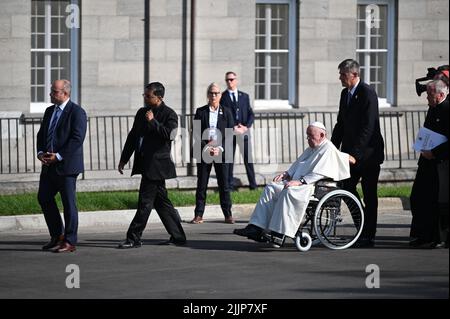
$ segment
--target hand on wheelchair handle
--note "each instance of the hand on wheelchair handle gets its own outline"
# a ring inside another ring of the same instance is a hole
[[[353,156],[349,155],[349,160],[350,164],[354,165],[356,162],[356,160]]]

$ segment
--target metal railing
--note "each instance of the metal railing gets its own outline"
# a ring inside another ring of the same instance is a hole
[[[322,121],[328,129],[330,135],[337,118],[337,112],[268,112],[255,114],[255,121],[252,131],[253,151],[254,163],[264,165],[277,163],[282,164],[290,164],[300,155],[307,146],[305,131],[308,124],[313,121]],[[89,117],[86,137],[84,147],[85,171],[101,171],[116,170],[121,152],[134,119],[133,115],[121,116],[95,116]],[[40,163],[36,157],[36,136],[42,119],[37,117],[23,117],[19,118],[0,118],[0,174],[23,174],[40,172]],[[382,110],[380,114],[381,131],[385,141],[385,162],[382,167],[393,168],[402,168],[415,167],[418,155],[412,148],[418,130],[423,124],[427,111],[408,111]],[[179,120],[180,128],[174,140],[172,150],[172,158],[178,168],[185,168],[189,165],[191,149],[189,135],[192,131],[191,124],[192,115],[180,115]],[[242,163],[242,159],[238,151],[235,157],[235,163]],[[132,159],[127,166],[131,167]]]

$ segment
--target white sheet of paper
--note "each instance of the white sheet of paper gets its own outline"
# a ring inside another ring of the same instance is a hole
[[[435,132],[431,130],[424,127],[422,127],[419,131],[415,142],[413,146],[414,150],[418,151],[416,152],[420,152],[423,150],[430,150],[443,143],[447,141],[447,137],[441,134]]]

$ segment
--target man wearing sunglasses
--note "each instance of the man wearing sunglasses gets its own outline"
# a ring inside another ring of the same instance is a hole
[[[233,160],[236,149],[237,141],[239,144],[241,152],[243,151],[244,162],[250,189],[255,189],[257,186],[256,182],[253,162],[251,154],[250,135],[250,129],[254,121],[254,114],[250,104],[250,99],[248,94],[237,89],[238,80],[235,72],[229,71],[225,75],[227,90],[222,93],[220,104],[232,111],[234,122],[233,153]],[[231,190],[234,189],[233,168],[234,162],[228,164],[228,183]]]

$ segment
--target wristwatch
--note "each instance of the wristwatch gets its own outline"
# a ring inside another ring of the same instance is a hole
[[[307,184],[307,182],[303,179],[305,178],[300,178],[300,180],[299,181],[303,184]]]

